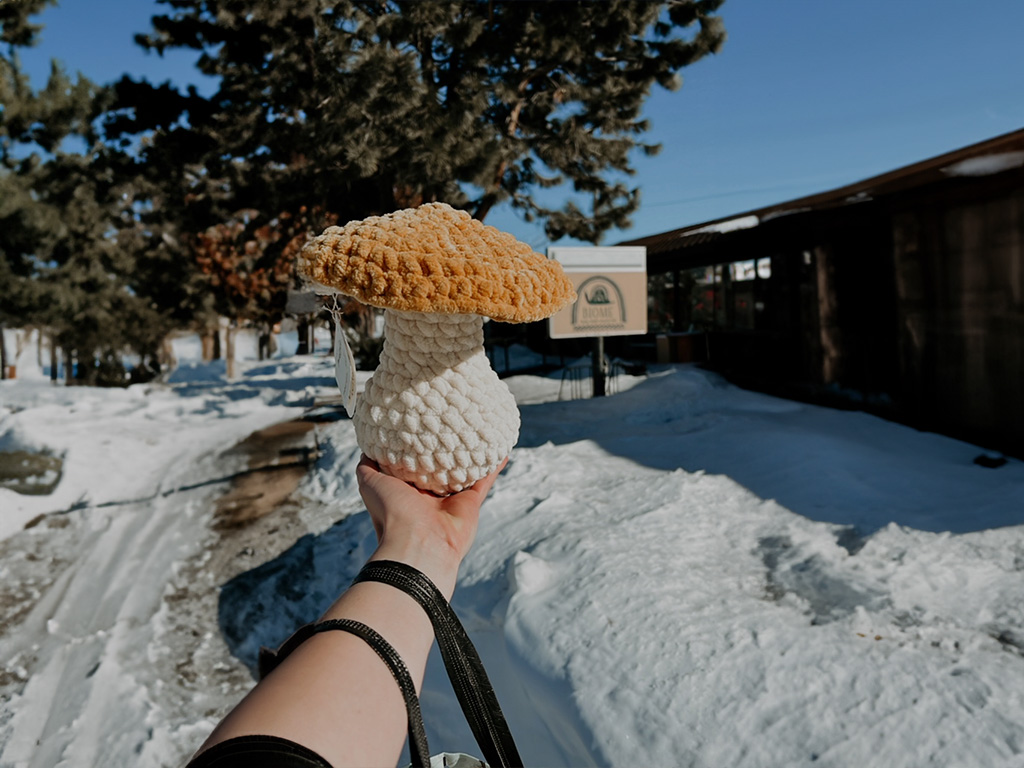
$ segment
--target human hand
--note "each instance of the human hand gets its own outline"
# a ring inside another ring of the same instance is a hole
[[[379,464],[363,455],[356,471],[359,490],[373,523],[378,539],[378,549],[372,559],[392,559],[407,563],[426,573],[443,590],[449,580],[454,587],[453,572],[468,552],[476,535],[480,508],[496,479],[507,463],[507,458],[490,474],[463,491],[442,498],[380,471]]]

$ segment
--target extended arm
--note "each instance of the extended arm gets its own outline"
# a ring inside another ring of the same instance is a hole
[[[247,695],[240,704],[220,723],[203,746],[203,750],[233,737],[259,734],[282,737],[312,749],[336,768],[348,766],[395,766],[401,751],[407,725],[405,704],[389,671],[368,645],[353,635],[337,631],[320,633],[305,641]],[[357,470],[360,490],[378,535],[378,548],[369,560],[393,560],[411,565],[429,577],[447,598],[454,590],[458,567],[475,538],[479,509],[502,467],[465,491],[441,499],[380,472],[375,463],[364,457]],[[371,582],[352,585],[323,616],[322,620],[344,618],[359,621],[382,635],[402,657],[419,690],[433,638],[433,629],[423,609],[402,591],[384,584]]]

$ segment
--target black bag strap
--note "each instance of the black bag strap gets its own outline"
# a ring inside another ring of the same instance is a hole
[[[415,568],[403,563],[383,560],[368,562],[352,583],[372,581],[388,584],[404,591],[424,608],[434,628],[443,662],[454,690],[472,731],[487,763],[493,768],[522,768],[523,763],[482,662],[463,626],[445,598],[429,578]]]
[[[360,637],[372,648],[387,666],[398,684],[404,699],[407,711],[409,748],[411,765],[420,768],[429,768],[430,754],[419,702],[414,683],[403,660],[396,650],[376,631],[364,624],[350,619],[333,619],[314,624],[305,625],[298,630],[275,652],[265,648],[261,649],[259,659],[259,674],[261,679],[267,675],[303,642],[317,633],[334,630],[344,631]]]

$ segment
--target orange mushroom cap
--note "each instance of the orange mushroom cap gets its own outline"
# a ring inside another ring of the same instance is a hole
[[[305,245],[298,259],[298,271],[319,290],[332,289],[371,305],[403,311],[443,314],[476,314],[511,323],[533,322],[550,316],[576,299],[574,288],[558,262],[533,251],[527,244],[444,203],[432,203],[329,228]]]

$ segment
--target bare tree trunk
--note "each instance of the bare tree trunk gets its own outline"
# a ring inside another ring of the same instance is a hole
[[[306,355],[311,353],[309,338],[310,324],[308,315],[300,315],[297,321],[297,335],[298,339],[296,355]]]
[[[270,357],[270,342],[271,334],[269,326],[261,325],[259,332],[258,343],[258,361],[264,361]]]
[[[157,360],[161,374],[169,373],[177,367],[177,362],[170,333],[162,339],[158,352]]]
[[[3,324],[0,324],[0,379],[7,379],[8,363],[6,343]]]
[[[95,352],[91,352],[87,357],[78,351],[76,355],[77,365],[77,369],[75,379],[77,384],[87,386],[96,386],[98,377],[97,374],[97,362]]]
[[[220,358],[219,331],[218,327],[214,325],[203,328],[200,334],[202,357],[203,362],[208,362]]]
[[[70,350],[62,349],[63,353],[65,370],[65,382],[66,386],[70,386],[74,384],[73,365],[73,357]]]
[[[232,320],[228,325],[226,329],[226,375],[229,380],[233,380],[236,375],[235,348],[236,321]]]
[[[58,383],[59,364],[59,360],[57,351],[58,347],[54,336],[51,334],[49,338],[50,346],[50,379],[53,384]]]
[[[211,333],[207,330],[200,331],[201,351],[201,357],[204,362],[209,362],[213,357],[213,341]]]
[[[17,366],[19,360],[25,348],[29,343],[31,338],[31,329],[27,330],[19,330],[15,332],[15,353],[12,365]]]

